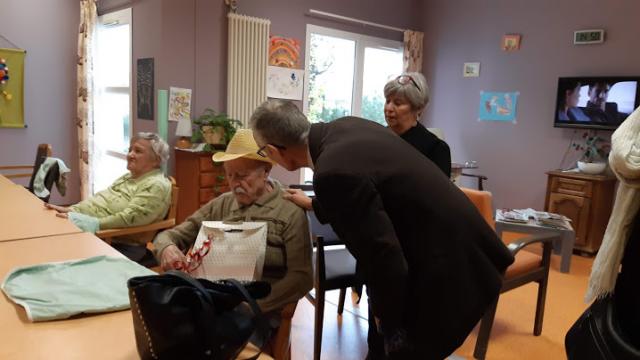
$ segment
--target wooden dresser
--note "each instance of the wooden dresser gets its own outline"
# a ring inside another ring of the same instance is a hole
[[[562,214],[570,218],[576,235],[574,249],[591,254],[597,252],[600,246],[612,209],[616,178],[609,175],[591,175],[573,172],[549,171],[545,203],[545,211]]]
[[[229,191],[228,185],[224,175],[224,170],[222,164],[214,163],[211,158],[212,154],[208,152],[192,152],[175,149],[175,159],[176,181],[179,188],[179,196],[176,222],[180,223],[206,203],[223,193]]]

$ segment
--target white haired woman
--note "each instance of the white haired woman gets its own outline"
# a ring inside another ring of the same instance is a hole
[[[131,139],[129,151],[127,155],[127,168],[129,172],[120,177],[106,189],[97,193],[93,196],[69,207],[63,207],[45,203],[45,207],[58,211],[58,216],[68,218],[83,230],[93,232],[106,229],[130,227],[149,224],[164,218],[170,206],[171,198],[171,182],[165,177],[161,168],[167,161],[169,157],[169,145],[155,133],[140,132]],[[114,238],[112,246],[134,261],[139,261],[146,254],[146,243],[151,240],[153,233],[148,236],[126,236]]]
[[[390,129],[427,157],[441,169],[448,178],[451,174],[451,159],[449,145],[425,128],[418,120],[429,101],[429,88],[423,75],[416,72],[411,72],[403,74],[388,82],[383,89],[386,100],[384,108],[385,119]]]

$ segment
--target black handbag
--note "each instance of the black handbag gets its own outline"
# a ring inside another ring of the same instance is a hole
[[[615,302],[613,297],[610,296],[597,300],[588,308],[585,311],[569,330],[565,338],[565,346],[568,360],[623,360],[640,359],[640,349],[635,348],[626,338],[618,323],[616,315]]]
[[[203,279],[195,279],[184,273],[177,271],[169,271],[164,274],[131,278],[128,282],[129,294],[138,353],[142,359],[234,359],[246,345],[251,337],[257,347],[262,348],[269,339],[270,328],[254,299],[267,296],[271,289],[267,282],[254,282],[243,285],[234,280],[225,280],[214,282]],[[247,309],[243,302],[248,304],[253,313]],[[258,353],[250,359],[258,358]]]

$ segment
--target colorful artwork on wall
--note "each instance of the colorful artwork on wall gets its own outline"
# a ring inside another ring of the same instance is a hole
[[[22,128],[26,127],[24,120],[24,107],[23,90],[24,86],[23,82],[24,76],[24,59],[26,55],[26,51],[21,49],[12,49],[0,48],[0,127],[17,128]]]
[[[480,99],[478,121],[499,121],[516,123],[517,107],[519,92],[490,92],[480,91]]]
[[[272,35],[270,36],[269,51],[269,61],[268,65],[289,68],[300,68],[300,42],[295,39]]]
[[[174,87],[170,87],[169,102],[169,110],[168,121],[185,121],[190,120],[191,97],[192,89],[187,89]]]
[[[137,118],[140,119],[154,120],[154,58],[137,59],[137,77],[136,81],[137,87]]]

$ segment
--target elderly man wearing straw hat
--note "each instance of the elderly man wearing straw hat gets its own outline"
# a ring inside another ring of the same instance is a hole
[[[239,129],[231,140],[225,152],[219,152],[213,155],[213,161],[223,162],[226,175],[231,191],[220,196],[205,205],[173,229],[161,232],[154,240],[155,254],[164,269],[187,269],[185,253],[194,243],[203,221],[266,221],[268,225],[267,245],[262,280],[270,282],[272,290],[269,296],[257,301],[264,312],[279,310],[287,304],[296,301],[302,297],[313,287],[313,273],[311,259],[311,245],[307,220],[304,210],[283,198],[282,186],[276,181],[268,177],[273,163],[266,158],[257,155],[258,149],[250,129]]]

